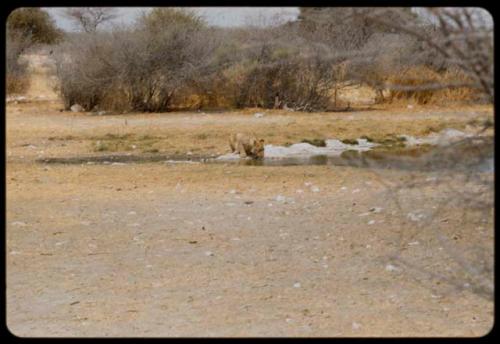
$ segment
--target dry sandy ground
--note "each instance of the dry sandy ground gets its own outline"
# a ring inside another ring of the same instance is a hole
[[[492,116],[491,108],[384,110],[336,114],[270,113],[258,119],[247,113],[200,114],[190,113],[96,116],[59,112],[57,102],[41,101],[7,106],[7,326],[17,336],[424,336],[482,336],[493,326],[493,303],[465,287],[460,290],[387,258],[396,251],[426,271],[453,271],[457,268],[434,236],[408,219],[408,212],[430,213],[442,194],[438,186],[417,191],[407,191],[395,197],[384,184],[429,178],[429,174],[330,166],[252,166],[213,164],[177,164],[151,163],[116,165],[77,165],[45,164],[34,161],[39,157],[67,157],[110,153],[95,150],[96,141],[127,133],[120,144],[107,148],[113,152],[142,154],[142,149],[156,148],[161,152],[227,152],[227,132],[257,130],[269,142],[295,141],[314,134],[328,138],[398,133],[419,134],[436,125],[463,128],[470,119]],[[489,253],[493,251],[492,215],[474,214],[464,219],[465,208],[455,205],[435,214],[440,230],[454,249],[465,250],[473,242]],[[127,144],[141,145],[143,134],[158,137],[143,147],[127,149]]]

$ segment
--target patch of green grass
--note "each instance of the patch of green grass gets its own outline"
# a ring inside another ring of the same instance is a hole
[[[352,145],[356,145],[358,144],[357,140],[353,139],[345,139],[341,140],[342,143]]]
[[[108,145],[105,143],[98,141],[98,142],[94,144],[94,151],[100,152],[105,151],[109,151],[110,149],[109,145]]]
[[[360,153],[358,151],[354,150],[345,150],[347,151],[343,151],[340,155],[341,158],[346,159],[358,158],[360,155]]]
[[[314,146],[321,147],[326,147],[326,143],[324,139],[311,139],[313,140],[308,139],[304,139],[300,142],[310,144]]]

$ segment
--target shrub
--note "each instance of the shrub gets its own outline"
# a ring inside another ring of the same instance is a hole
[[[206,58],[210,53],[211,47],[208,40],[203,37],[204,26],[201,20],[186,11],[159,8],[140,18],[134,26],[127,28],[116,28],[113,32],[77,36],[65,45],[58,55],[58,72],[61,82],[60,91],[67,108],[76,102],[88,110],[96,106],[107,109],[155,112],[171,110],[178,93],[188,87],[188,81],[201,74],[206,65]]]
[[[30,41],[17,32],[8,31],[6,39],[6,90],[8,94],[19,94],[24,92],[29,87],[29,79],[26,74],[27,70],[27,63],[20,60],[20,56],[30,45]]]

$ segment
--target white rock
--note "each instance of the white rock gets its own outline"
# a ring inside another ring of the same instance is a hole
[[[23,227],[27,226],[27,224],[21,221],[15,221],[11,223],[11,225],[16,226]]]
[[[412,242],[408,243],[409,246],[419,245],[419,242],[417,241]]]
[[[394,271],[398,271],[399,269],[395,266],[391,264],[387,264],[385,268],[385,270],[390,272]]]
[[[375,220],[370,220],[368,223],[368,225],[371,225],[375,223]]]
[[[206,251],[205,254],[207,256],[214,256],[214,253],[210,251]]]
[[[277,196],[276,196],[275,200],[278,202],[282,202],[286,201],[286,197],[282,196],[283,195],[279,195]]]
[[[136,212],[135,211],[131,211],[127,213],[130,215],[136,215]]]
[[[417,222],[424,218],[425,216],[425,214],[419,213],[421,214],[411,212],[407,214],[407,217],[412,221]]]
[[[75,104],[71,106],[70,109],[73,112],[83,112],[85,111],[83,107],[82,106],[78,104]]]
[[[308,186],[312,186],[312,183],[310,182],[305,182],[304,185],[310,187]]]
[[[316,186],[312,186],[314,187],[311,187],[311,191],[314,192],[319,192],[320,190],[320,188]]]
[[[356,322],[352,322],[352,328],[353,330],[357,330],[361,328],[361,325],[360,324]]]
[[[297,193],[302,193],[305,191],[301,189],[297,189],[296,192]]]
[[[344,186],[339,189],[341,190],[347,190],[347,187]]]
[[[370,209],[370,212],[377,213],[379,213],[384,209],[380,207],[374,207]]]
[[[260,118],[264,117],[264,114],[262,113],[255,113],[254,116],[256,118]]]
[[[296,288],[300,288],[301,287],[301,283],[297,282],[298,283],[294,283],[293,287]]]

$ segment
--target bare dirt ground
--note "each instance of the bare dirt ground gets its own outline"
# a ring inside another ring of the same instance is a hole
[[[56,99],[7,105],[7,234],[7,325],[18,336],[336,336],[482,336],[493,326],[493,303],[466,289],[458,290],[388,261],[388,255],[404,247],[406,258],[435,270],[454,267],[432,235],[424,234],[411,239],[405,235],[416,231],[406,213],[431,208],[440,195],[438,187],[402,195],[404,210],[402,214],[384,183],[430,177],[425,173],[332,166],[248,166],[228,164],[166,164],[162,162],[118,165],[42,164],[35,159],[50,157],[71,157],[119,152],[124,154],[165,153],[227,153],[227,135],[234,131],[255,131],[273,145],[309,138],[355,138],[362,135],[379,136],[398,134],[420,135],[445,127],[464,129],[472,119],[492,118],[492,107],[376,109],[372,111],[311,114],[266,111],[264,118],[254,118],[254,110],[220,113],[127,114],[99,116],[57,111],[62,106]],[[459,249],[473,242],[493,251],[493,219],[484,217],[481,228],[471,219],[461,217],[465,210],[455,206],[439,214],[444,220],[439,230]]]

